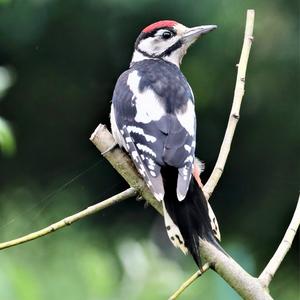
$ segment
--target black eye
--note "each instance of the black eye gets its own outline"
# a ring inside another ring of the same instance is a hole
[[[172,37],[172,33],[169,31],[165,31],[164,33],[163,31],[162,38],[166,40]]]

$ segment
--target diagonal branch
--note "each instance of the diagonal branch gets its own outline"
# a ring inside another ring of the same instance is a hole
[[[246,24],[244,36],[244,40],[241,54],[239,64],[237,65],[238,69],[234,94],[233,102],[230,114],[228,123],[223,141],[221,147],[218,158],[212,173],[210,176],[203,189],[205,195],[208,200],[211,196],[223,172],[228,155],[230,151],[232,141],[239,118],[240,114],[240,109],[244,93],[245,79],[248,60],[253,39],[253,31],[254,25],[255,11],[250,8],[247,12]]]
[[[201,241],[200,246],[200,250],[204,258],[223,279],[245,299],[254,300],[270,300],[272,298],[257,280],[249,274],[236,262],[230,257],[226,255],[206,241]],[[122,151],[121,149],[116,147],[110,151],[106,152],[105,156],[116,170],[117,170],[130,185],[135,188],[142,197],[156,209],[162,214],[160,203],[155,199],[132,163],[127,154]],[[115,142],[112,136],[105,126],[100,124],[92,135],[91,140],[100,151],[101,153],[106,151],[107,149],[111,149]]]
[[[285,234],[280,244],[272,258],[267,265],[259,277],[260,282],[263,286],[268,287],[276,272],[291,246],[297,231],[300,224],[300,194],[298,200],[298,201],[293,217]]]
[[[90,138],[93,143],[104,156],[111,164],[116,170],[127,182],[130,186],[134,188],[138,192],[140,196],[146,200],[147,200],[162,216],[163,212],[161,203],[156,200],[147,186],[145,182],[139,174],[128,155],[118,147],[114,147],[115,141],[112,135],[107,129],[105,125],[99,124]]]
[[[186,289],[198,278],[206,272],[210,267],[209,263],[207,263],[202,266],[201,271],[200,269],[198,270],[182,284],[178,290],[168,299],[170,300],[174,300],[181,295],[184,291]]]
[[[73,215],[67,217],[40,230],[10,241],[2,243],[0,243],[0,250],[2,250],[14,246],[39,238],[46,235],[63,228],[81,219],[93,214],[106,208],[112,205],[134,196],[137,194],[135,188],[128,188],[128,189],[116,195],[96,204],[89,207],[84,210],[77,213]]]

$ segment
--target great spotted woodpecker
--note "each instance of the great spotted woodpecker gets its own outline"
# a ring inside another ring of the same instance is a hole
[[[199,251],[199,238],[204,239],[219,247],[216,239],[220,239],[218,225],[213,212],[203,194],[201,187],[199,167],[195,162],[196,132],[196,122],[194,98],[191,88],[179,68],[183,57],[191,44],[204,34],[215,29],[215,25],[200,26],[189,28],[175,21],[166,20],[157,22],[143,29],[136,41],[130,68],[119,77],[114,90],[111,111],[111,126],[113,135],[117,143],[129,153],[136,167],[157,200],[162,202],[166,229],[172,243],[186,254],[190,252],[198,266],[202,266]]]

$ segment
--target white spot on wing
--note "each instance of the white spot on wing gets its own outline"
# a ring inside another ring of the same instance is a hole
[[[138,152],[134,150],[134,152],[133,150],[131,154],[133,159],[138,162],[139,161],[138,158]]]
[[[186,144],[185,143],[184,148],[188,153],[190,153],[192,148],[191,147],[190,145]]]
[[[156,173],[154,171],[150,171],[150,174],[154,177],[156,177]]]
[[[148,159],[148,164],[154,167],[155,165],[155,163],[153,159],[149,158]]]
[[[157,140],[156,137],[153,136],[145,133],[143,129],[144,128],[142,128],[135,126],[128,126],[126,127],[129,134],[130,133],[134,133],[144,136],[147,142],[151,142],[153,143]]]
[[[141,93],[139,89],[140,77],[137,71],[134,71],[129,74],[127,82],[128,85],[133,94],[133,100],[135,100],[136,113],[135,120],[137,122],[143,123],[145,124],[150,122],[159,120],[165,113],[165,111],[159,100],[158,96],[154,92],[154,91],[150,89],[145,89]]]
[[[186,166],[183,168],[182,174],[186,176],[188,175],[188,170]]]
[[[154,192],[153,194],[155,198],[159,201],[162,201],[163,200],[163,196],[165,196],[161,193],[156,193]]]
[[[185,159],[184,163],[191,162],[189,163],[193,163],[194,159],[192,155],[190,155]]]
[[[153,185],[151,181],[150,180],[146,182],[149,188],[153,187]]]
[[[145,145],[138,143],[136,145],[138,149],[153,156],[154,157],[156,157],[156,153],[149,147]]]

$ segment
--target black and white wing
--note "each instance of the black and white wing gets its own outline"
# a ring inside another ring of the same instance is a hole
[[[139,172],[143,177],[156,198],[160,201],[164,196],[164,185],[160,167],[171,166],[178,169],[177,196],[180,201],[184,199],[188,189],[194,161],[195,143],[195,117],[193,95],[185,78],[177,67],[169,63],[159,62],[155,60],[147,60],[136,64],[130,69],[121,75],[115,87],[112,103],[111,118],[112,131],[115,139],[131,156]]]

